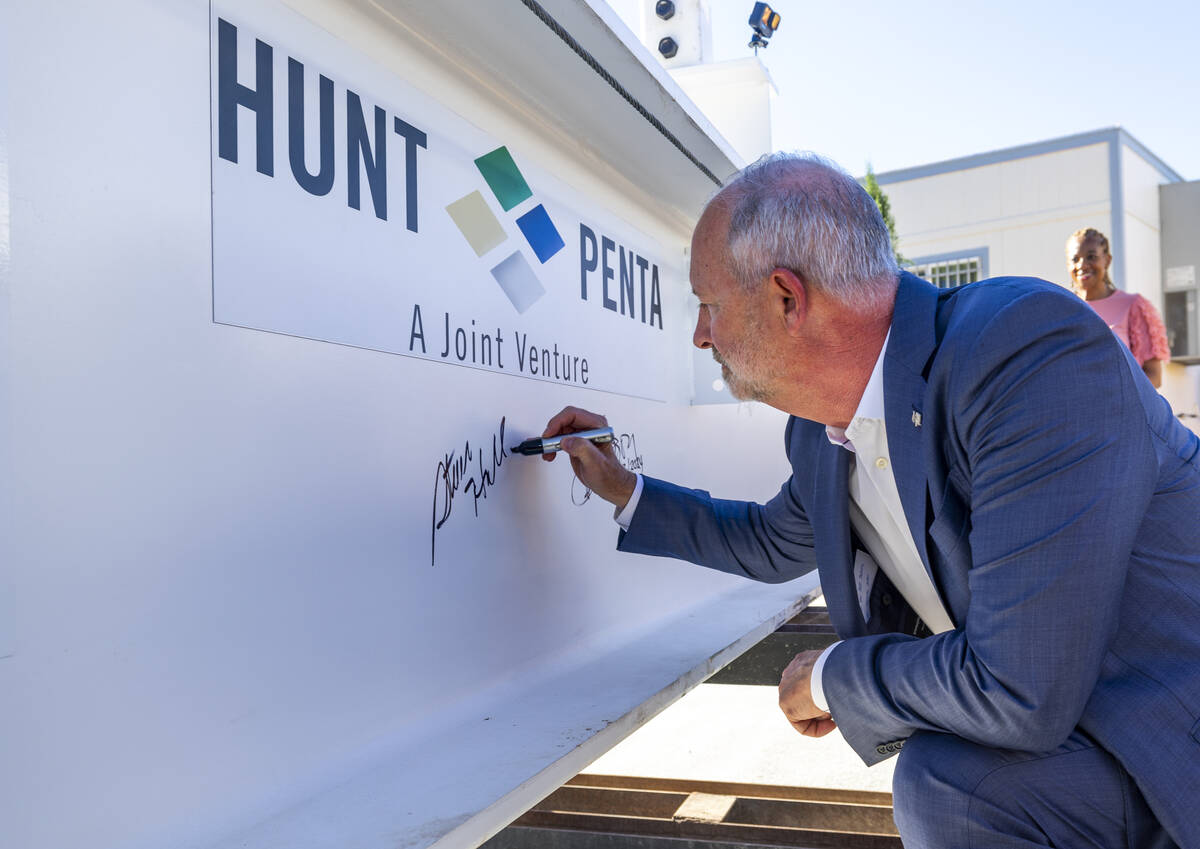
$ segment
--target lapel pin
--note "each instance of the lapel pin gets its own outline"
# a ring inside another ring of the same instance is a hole
[[[912,423],[914,427],[919,428],[921,427],[922,417],[921,413],[914,409],[912,413]]]

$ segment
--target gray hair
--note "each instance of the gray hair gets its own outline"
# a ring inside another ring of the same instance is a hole
[[[843,303],[856,308],[873,308],[894,297],[898,269],[887,228],[873,199],[855,179],[831,161],[812,153],[775,153],[764,156],[738,173],[714,197],[728,204],[730,223],[727,238],[730,270],[743,286],[752,287],[766,278],[774,268],[786,268]]]

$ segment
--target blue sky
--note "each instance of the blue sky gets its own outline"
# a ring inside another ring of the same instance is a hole
[[[852,173],[862,173],[869,162],[880,172],[1118,125],[1123,127],[1187,180],[1200,179],[1200,4],[1193,2],[1118,2],[1065,3],[1054,0],[1012,0],[1003,4],[927,0],[905,3],[858,0],[819,3],[781,0],[773,5],[784,19],[769,48],[759,53],[780,90],[773,107],[774,144],[777,149],[810,149],[831,157]],[[715,60],[748,56],[750,0],[711,0]]]

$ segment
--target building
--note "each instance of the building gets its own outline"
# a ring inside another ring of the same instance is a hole
[[[1194,428],[1200,372],[1195,319],[1196,257],[1188,250],[1200,216],[1195,183],[1189,183],[1125,130],[1114,127],[878,174],[878,181],[888,194],[896,220],[899,247],[916,273],[940,286],[953,286],[996,275],[1032,275],[1067,285],[1064,244],[1070,233],[1082,227],[1095,227],[1109,236],[1113,257],[1111,277],[1118,288],[1145,296],[1165,317],[1171,339],[1173,361],[1164,370],[1163,394]]]

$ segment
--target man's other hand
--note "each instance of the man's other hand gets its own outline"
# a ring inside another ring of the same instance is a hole
[[[582,483],[602,498],[614,505],[618,511],[624,508],[635,490],[637,476],[623,467],[618,461],[611,444],[598,445],[586,439],[564,438],[561,442],[562,450],[570,456],[570,461],[576,475]],[[568,406],[550,420],[542,435],[545,438],[608,426],[604,416],[582,409]],[[545,461],[554,461],[556,453],[542,455]]]
[[[813,737],[822,737],[837,728],[829,713],[819,710],[812,701],[810,684],[812,668],[821,654],[820,650],[800,652],[783,671],[779,688],[779,704],[782,711],[793,727],[803,735]]]

